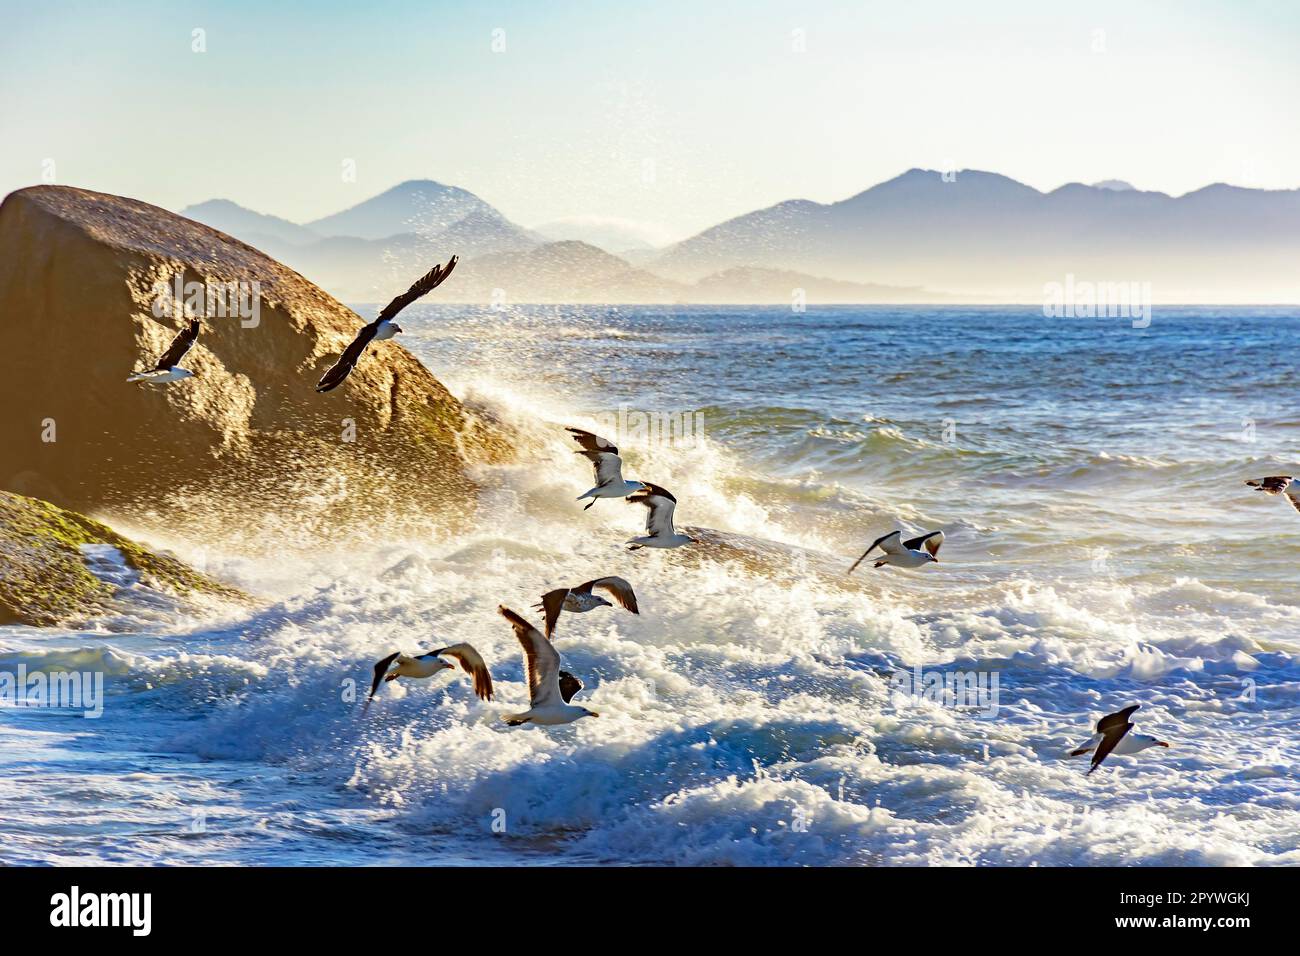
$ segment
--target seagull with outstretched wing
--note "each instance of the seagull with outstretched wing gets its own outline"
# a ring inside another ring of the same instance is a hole
[[[337,387],[346,379],[371,341],[384,341],[392,338],[403,330],[393,320],[405,307],[433,290],[449,276],[458,262],[458,256],[454,256],[444,265],[436,265],[405,292],[394,299],[384,308],[376,319],[362,328],[335,363],[325,372],[316,388],[317,392],[327,392]]]
[[[147,384],[165,384],[194,376],[192,371],[182,368],[179,364],[195,343],[200,334],[201,324],[198,319],[190,319],[186,327],[176,334],[166,351],[150,369],[134,373],[127,379],[127,383],[140,382]]]
[[[1130,721],[1130,717],[1141,705],[1135,704],[1101,718],[1096,725],[1096,734],[1080,747],[1070,752],[1069,757],[1079,756],[1090,752],[1094,754],[1087,775],[1091,774],[1111,753],[1122,755],[1134,754],[1154,746],[1169,748],[1169,743],[1148,735],[1130,733],[1134,725]]]
[[[697,539],[676,532],[673,517],[677,500],[670,492],[660,486],[649,483],[642,483],[642,487],[626,498],[627,503],[638,503],[647,507],[646,535],[630,539],[627,543],[630,551],[645,547],[670,549],[697,542]]]
[[[590,509],[599,498],[624,498],[642,487],[642,482],[624,480],[621,473],[622,461],[617,448],[613,443],[589,431],[571,427],[565,427],[582,449],[574,453],[585,456],[593,464],[595,485],[576,500],[592,499],[582,510]]]
[[[1300,512],[1300,481],[1290,476],[1271,476],[1260,479],[1245,481],[1247,485],[1267,494],[1273,496],[1284,494],[1296,510]]]
[[[480,654],[469,643],[460,643],[413,657],[398,652],[385,657],[373,666],[373,680],[367,704],[372,700],[382,682],[390,682],[400,677],[411,678],[429,678],[440,672],[454,667],[453,661],[459,663],[462,669],[471,676],[475,694],[481,699],[491,701],[493,694],[492,682],[489,670]]]
[[[612,602],[592,592],[597,589],[607,592],[620,606],[634,614],[639,614],[636,597],[630,584],[622,577],[610,576],[588,581],[570,589],[559,588],[548,592],[542,596],[541,603],[534,606],[545,610],[545,634],[547,638],[551,637],[561,612],[583,613],[599,607],[612,606]]]
[[[851,567],[847,573],[851,574],[862,561],[878,546],[883,554],[875,563],[874,567],[878,568],[884,565],[891,565],[905,568],[916,568],[928,563],[937,563],[939,550],[944,540],[943,531],[934,531],[906,540],[901,539],[901,531],[895,530],[876,539]]]
[[[498,612],[509,621],[524,652],[530,698],[530,709],[524,712],[506,715],[502,718],[512,727],[528,723],[550,726],[570,723],[584,717],[599,717],[597,713],[568,702],[582,685],[570,674],[563,685],[560,658],[550,641],[524,618],[506,606],[498,606]]]

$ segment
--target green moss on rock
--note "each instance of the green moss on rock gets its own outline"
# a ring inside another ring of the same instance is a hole
[[[212,579],[175,558],[153,552],[97,521],[37,499],[0,491],[0,622],[50,626],[103,613],[111,608],[116,588],[89,572],[81,547],[93,544],[108,545],[117,549],[146,585],[181,596],[202,594],[243,601],[248,598],[238,591]]]

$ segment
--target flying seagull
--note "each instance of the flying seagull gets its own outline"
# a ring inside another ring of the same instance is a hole
[[[624,480],[621,473],[622,461],[618,454],[618,448],[607,440],[587,431],[571,427],[565,427],[582,447],[576,454],[581,454],[593,464],[596,485],[580,496],[576,500],[593,499],[582,510],[590,509],[599,498],[618,498],[625,497],[642,487],[642,482]]]
[[[140,382],[147,384],[163,384],[180,380],[194,376],[192,371],[182,368],[178,364],[189,351],[199,336],[201,324],[198,319],[190,319],[187,327],[181,330],[173,339],[167,350],[152,368],[134,373],[127,379],[127,383]]]
[[[1247,480],[1246,484],[1269,495],[1285,494],[1296,510],[1300,512],[1300,481],[1290,476],[1274,476],[1255,480]]]
[[[471,674],[475,694],[481,699],[490,701],[493,695],[492,682],[489,670],[480,654],[468,643],[461,643],[432,651],[416,657],[410,657],[399,652],[389,655],[374,665],[374,677],[367,704],[373,699],[382,681],[393,681],[399,677],[418,678],[428,678],[455,665],[449,661],[458,661],[466,673]]]
[[[1148,735],[1128,733],[1134,725],[1128,719],[1141,705],[1135,704],[1100,719],[1096,726],[1096,734],[1080,747],[1070,752],[1069,756],[1074,757],[1095,751],[1090,768],[1086,775],[1090,775],[1110,753],[1125,755],[1134,754],[1153,746],[1170,747],[1169,743]]]
[[[673,514],[677,503],[675,497],[663,487],[644,482],[642,487],[626,498],[627,503],[639,503],[648,507],[647,522],[647,535],[630,539],[627,543],[630,550],[637,550],[643,547],[662,548],[676,548],[689,543],[696,543],[697,539],[676,532],[673,522]]]
[[[639,614],[636,597],[630,584],[622,577],[610,576],[586,582],[570,589],[555,589],[544,594],[540,604],[533,607],[545,609],[545,634],[548,639],[552,636],[555,626],[562,610],[580,614],[604,606],[612,606],[611,602],[592,592],[594,588],[603,590],[612,596],[619,605],[634,614]]]
[[[393,320],[400,311],[438,286],[448,277],[458,262],[458,256],[453,256],[447,264],[435,266],[404,293],[395,298],[384,308],[376,319],[362,328],[334,365],[324,373],[316,388],[316,392],[327,392],[337,387],[346,379],[371,341],[382,341],[390,339],[403,330]]]
[[[850,568],[847,573],[851,574],[856,568],[876,547],[880,547],[883,555],[875,564],[876,569],[886,564],[906,568],[916,568],[928,563],[938,563],[937,554],[944,540],[943,531],[934,531],[905,541],[901,539],[901,531],[895,530],[877,539]]]
[[[546,726],[567,724],[584,717],[599,717],[597,713],[568,702],[581,686],[581,682],[569,675],[568,688],[562,687],[559,655],[546,637],[516,612],[502,605],[497,611],[510,622],[524,651],[530,695],[530,708],[525,712],[503,716],[509,726],[517,726],[529,722]],[[562,691],[572,688],[567,696]]]

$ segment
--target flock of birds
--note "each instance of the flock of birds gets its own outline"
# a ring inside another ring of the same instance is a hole
[[[544,633],[515,611],[500,605],[497,612],[509,622],[523,650],[529,689],[529,710],[503,716],[507,725],[560,725],[600,714],[571,702],[584,685],[576,676],[564,670],[552,641],[561,612],[582,613],[616,604],[636,615],[640,613],[632,586],[622,577],[609,576],[546,592],[535,607],[544,612]],[[698,541],[675,530],[673,519],[677,500],[667,489],[653,483],[624,479],[617,446],[587,430],[569,427],[569,431],[594,469],[595,485],[576,499],[589,500],[584,512],[602,498],[618,498],[647,507],[646,534],[626,541],[630,551],[648,548],[675,549]],[[367,708],[382,684],[401,678],[428,678],[458,665],[470,676],[476,696],[490,702],[493,697],[492,677],[483,657],[470,644],[460,643],[412,657],[396,651],[375,664]],[[403,330],[394,320],[401,310],[437,287],[449,276],[459,260],[454,256],[444,265],[435,266],[361,329],[315,387],[318,392],[329,392],[345,381],[371,342],[389,340]],[[1141,705],[1136,703],[1099,719],[1095,734],[1068,756],[1092,755],[1089,775],[1111,754],[1127,755],[1170,743],[1145,734],[1132,734],[1131,716]],[[880,550],[873,567],[892,566],[911,570],[936,562],[945,537],[939,529],[905,540],[897,529],[877,538],[849,569],[850,575],[873,551]],[[201,321],[191,318],[152,367],[133,373],[127,381],[151,385],[168,384],[194,376],[179,364],[200,336]],[[1300,477],[1272,476],[1245,482],[1267,495],[1285,495],[1300,512]]]
[[[634,614],[641,614],[635,593],[628,580],[614,575],[594,579],[570,588],[557,588],[542,594],[535,608],[543,612],[545,631],[540,631],[520,614],[502,604],[497,612],[509,622],[523,651],[528,680],[530,709],[502,717],[510,727],[530,723],[546,726],[566,724],[585,717],[599,717],[598,713],[571,702],[583,686],[581,680],[560,667],[561,661],[552,641],[562,612],[581,613],[616,604]],[[623,498],[627,503],[642,504],[647,508],[646,534],[627,541],[629,550],[682,547],[697,540],[674,530],[673,519],[676,499],[668,490],[654,484],[622,478],[622,461],[615,444],[589,431],[571,427],[566,429],[581,447],[576,453],[585,456],[593,466],[596,484],[575,500],[590,500],[584,511],[603,498]],[[368,705],[382,684],[401,677],[426,678],[459,664],[472,678],[475,692],[482,700],[492,700],[493,690],[490,672],[481,655],[470,644],[460,644],[412,657],[395,652],[375,663]]]

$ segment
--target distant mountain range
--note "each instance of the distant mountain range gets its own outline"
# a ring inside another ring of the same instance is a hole
[[[830,205],[795,199],[731,219],[674,245],[655,250],[628,223],[579,217],[526,230],[467,190],[426,180],[409,181],[338,213],[301,225],[217,199],[181,210],[182,214],[256,246],[349,302],[383,301],[435,262],[459,253],[463,265],[439,293],[440,301],[593,302],[821,303],[1042,302],[1044,286],[1072,274],[1078,282],[1150,282],[1154,300],[1169,302],[1300,302],[1300,190],[1263,191],[1216,184],[1179,197],[1136,189],[1121,180],[1065,185],[1047,194],[998,174],[969,170],[946,176],[937,171],[916,169]]]
[[[1300,190],[1262,191],[1216,184],[1179,197],[1133,189],[1115,180],[1093,186],[1068,184],[1047,194],[998,174],[965,170],[947,179],[938,171],[914,170],[831,205],[797,199],[731,219],[665,250],[644,267],[686,282],[738,266],[781,268],[852,281],[885,281],[1001,301],[1042,301],[1044,285],[1071,275],[1090,282],[1150,282],[1155,300],[1191,302],[1300,302]]]
[[[306,224],[306,228],[321,236],[381,240],[400,234],[412,233],[433,240],[443,235],[454,234],[458,240],[479,242],[492,246],[502,244],[524,247],[536,244],[540,238],[511,223],[492,206],[466,190],[433,182],[416,180],[405,182],[339,213]]]
[[[730,269],[703,282],[680,280],[644,268],[641,263],[660,253],[618,220],[561,220],[534,231],[518,226],[472,192],[422,179],[406,182],[341,212],[301,225],[244,208],[223,198],[182,209],[181,214],[249,243],[298,271],[346,302],[385,301],[434,263],[457,253],[463,262],[438,295],[442,302],[587,303],[768,302],[791,303],[797,295],[810,302],[942,301],[952,297],[917,290],[821,279],[772,270]],[[615,248],[611,250],[569,236],[595,239]]]
[[[286,243],[294,245],[304,245],[318,240],[320,236],[309,228],[274,216],[257,213],[226,199],[215,199],[182,209],[181,215],[210,226],[255,246],[264,243]]]

